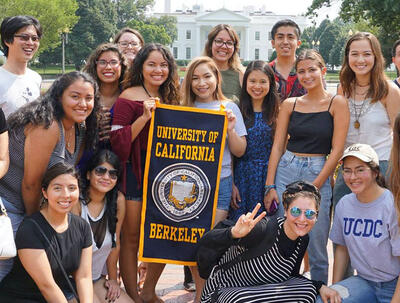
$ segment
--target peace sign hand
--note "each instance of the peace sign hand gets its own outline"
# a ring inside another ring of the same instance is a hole
[[[266,213],[265,211],[261,213],[258,217],[255,218],[256,215],[258,211],[261,206],[258,202],[257,204],[251,213],[243,214],[238,220],[235,225],[231,230],[232,237],[235,238],[241,238],[245,237],[262,218],[265,217]]]

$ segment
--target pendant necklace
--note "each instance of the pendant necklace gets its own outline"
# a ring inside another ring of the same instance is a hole
[[[74,125],[67,131],[64,127],[64,129],[66,134],[65,139],[66,137],[66,143],[67,149],[70,149],[71,145],[72,132]]]
[[[362,112],[364,105],[365,104],[367,99],[364,99],[362,102],[360,109],[360,110],[357,114],[357,108],[355,102],[355,91],[354,94],[354,98],[352,102],[354,110],[355,118],[354,124],[353,124],[356,129],[359,129],[360,127],[360,122],[359,120],[362,113]]]

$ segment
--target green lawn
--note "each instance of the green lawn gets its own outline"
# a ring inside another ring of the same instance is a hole
[[[34,70],[43,76],[54,76],[58,75],[62,73],[62,69],[61,65],[48,65],[50,66],[41,67],[31,66],[30,68]],[[76,70],[74,65],[66,65],[65,68],[66,72],[76,71],[74,70]]]

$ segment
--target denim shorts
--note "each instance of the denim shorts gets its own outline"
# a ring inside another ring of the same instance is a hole
[[[143,192],[143,177],[142,180],[140,188],[138,185],[139,183],[132,169],[132,163],[127,161],[126,166],[126,192],[125,196],[126,200],[142,202]],[[144,173],[145,164],[146,156],[146,152],[142,150],[141,155],[141,162],[142,176]]]
[[[232,177],[230,174],[230,176],[223,178],[220,179],[218,198],[217,209],[227,211],[229,211],[230,204],[232,192]]]
[[[67,300],[67,301],[71,300],[75,298],[75,296],[70,288],[69,287],[66,289],[61,289],[64,295]],[[71,283],[75,289],[75,292],[77,288],[76,285],[75,281],[74,279],[70,277],[69,279]]]

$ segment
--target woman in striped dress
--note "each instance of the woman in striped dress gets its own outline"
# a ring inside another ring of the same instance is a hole
[[[298,181],[288,185],[283,195],[283,202],[285,210],[285,218],[273,218],[263,219],[265,212],[256,217],[260,204],[256,206],[252,213],[243,214],[233,227],[212,230],[203,237],[200,245],[217,248],[223,246],[229,247],[223,255],[207,280],[202,295],[201,302],[227,302],[232,303],[265,302],[314,302],[318,293],[324,298],[325,302],[340,302],[340,298],[337,292],[324,286],[322,282],[307,279],[299,274],[300,266],[309,241],[308,233],[315,224],[321,197],[317,188],[309,182]],[[240,254],[251,249],[255,254],[250,258],[246,258]]]

